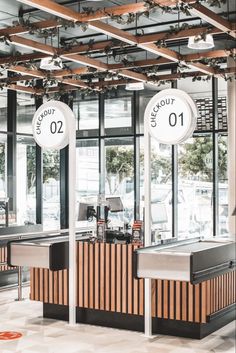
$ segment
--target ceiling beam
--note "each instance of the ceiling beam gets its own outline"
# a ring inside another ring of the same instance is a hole
[[[16,0],[22,3],[33,7],[43,11],[49,12],[57,17],[59,12],[61,14],[59,17],[72,21],[85,22],[90,22],[98,20],[102,20],[108,18],[112,16],[117,16],[126,15],[130,13],[134,13],[143,12],[147,11],[147,7],[145,2],[134,3],[116,6],[102,8],[95,11],[89,14],[85,12],[79,13],[74,11],[69,8],[50,0]],[[171,0],[155,0],[153,1],[162,6],[174,6],[176,5],[175,1]],[[197,1],[195,0],[185,0],[185,2],[190,3]]]
[[[37,69],[31,70],[27,68],[23,67],[19,65],[20,66],[16,66],[9,68],[9,71],[15,72],[23,74],[26,74],[35,78],[38,78],[43,79],[47,77],[47,73]],[[86,83],[81,80],[69,79],[61,79],[57,78],[58,81],[64,84],[71,85],[82,88],[91,88]],[[51,78],[54,79],[54,77]]]
[[[156,33],[146,34],[147,35],[138,36],[138,43],[141,44],[145,44],[152,43],[158,41],[164,40],[168,42],[169,41],[176,41],[182,39],[186,39],[192,36],[200,35],[198,34],[201,33],[205,32],[210,33],[213,35],[217,35],[222,33],[223,32],[219,29],[215,27],[211,28],[199,26],[200,27],[196,27],[187,29],[183,29],[176,33],[175,32],[171,33],[168,32],[168,31]]]
[[[98,70],[99,71],[107,71],[110,69],[109,68],[108,64],[104,63],[103,62],[89,57],[76,54],[72,55],[65,54],[60,56],[62,59],[66,59],[74,62],[94,68]],[[56,53],[56,48],[53,47],[45,44],[39,43],[35,41],[24,38],[18,36],[14,36],[11,38],[13,38],[12,42],[22,46],[25,47],[29,48],[33,50],[41,51],[48,54],[53,55]],[[125,70],[120,70],[119,75],[126,77],[134,78],[138,80],[139,81],[145,82],[147,80],[147,76],[142,74],[138,74],[130,70],[125,69]]]
[[[0,37],[7,36],[18,35],[27,33],[30,31],[29,27],[21,25],[15,25],[17,26],[13,26],[0,29]],[[43,20],[45,21],[41,21],[32,23],[35,28],[41,30],[48,29],[61,26],[57,23],[59,22],[55,20]]]
[[[31,94],[42,94],[43,92],[43,90],[41,89],[32,88],[32,87],[23,86],[15,84],[11,84],[6,87],[8,89],[9,89],[19,92],[21,92]]]
[[[33,50],[35,50],[48,55],[53,55],[57,54],[57,48],[55,48],[49,45],[45,44],[29,39],[18,36],[11,36],[11,43],[26,48]]]
[[[145,51],[150,52],[176,62],[181,61],[181,56],[174,51],[167,48],[160,48],[153,44],[138,44],[137,40],[135,36],[129,33],[117,28],[99,21],[94,21],[88,25],[96,31],[101,32],[114,38],[121,40],[126,43],[136,45]],[[50,0],[22,0],[28,2],[26,3],[32,5],[35,7],[42,9],[47,12],[58,16],[64,18],[76,21],[78,21],[78,13],[64,6],[58,4]],[[201,64],[198,69],[204,72],[208,71],[209,74],[212,75],[212,70],[206,65]],[[162,0],[157,0],[159,4]],[[191,65],[190,67],[195,67]]]
[[[197,2],[193,4],[191,4],[191,8],[190,10],[191,14],[195,15],[201,18],[201,19],[225,32],[232,36],[234,38],[236,38],[236,34],[232,25],[232,23],[225,19],[220,16],[211,10],[207,8],[201,4]]]

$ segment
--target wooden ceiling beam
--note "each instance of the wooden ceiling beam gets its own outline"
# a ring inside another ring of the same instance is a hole
[[[201,52],[190,54],[185,55],[184,57],[186,61],[192,61],[201,60],[206,58],[210,59],[217,58],[225,58],[229,56],[230,55],[230,51],[228,50],[213,50],[211,51],[200,53]],[[236,47],[234,50],[233,48],[233,52],[236,51]]]
[[[234,38],[236,38],[236,34],[231,23],[227,20],[223,18],[211,10],[207,8],[201,4],[197,2],[192,4],[191,3],[191,8],[190,10],[191,14],[195,15],[201,18],[201,19],[225,32],[232,36]]]
[[[49,45],[45,44],[29,39],[18,36],[11,36],[11,43],[23,47],[33,50],[35,50],[48,55],[53,55],[57,54],[57,48],[55,48]]]
[[[64,59],[78,63],[84,65],[94,68],[100,71],[104,71],[108,70],[108,65],[99,60],[95,59],[89,57],[76,54],[68,56],[67,54],[65,55],[61,55],[61,58]]]
[[[80,13],[74,11],[69,8],[50,0],[16,0],[22,3],[33,7],[43,11],[49,12],[54,15],[71,21],[88,22],[92,22],[98,20],[102,20],[108,18],[112,16],[117,16],[126,15],[132,13],[144,12],[148,9],[145,2],[134,3],[116,6],[102,8],[95,11],[89,14],[84,12]],[[153,0],[158,4],[162,6],[175,6],[176,2],[172,0]],[[186,0],[187,3],[195,2],[195,0]]]
[[[139,44],[135,36],[118,28],[112,26],[96,20],[89,24],[92,29],[123,41],[127,43],[136,45],[142,49],[155,54],[176,62],[181,61],[181,56],[174,51],[167,48],[159,48],[154,44]],[[22,0],[26,3],[32,5],[45,11],[63,18],[78,21],[78,13],[64,6],[58,4],[49,0]],[[211,75],[211,68],[209,68],[205,65],[201,64],[198,69],[204,72],[208,71]],[[74,61],[73,58],[75,56],[70,56],[70,60]],[[64,54],[62,57],[66,57]],[[93,60],[95,59],[87,58]],[[158,0],[158,2],[162,0]]]
[[[21,25],[15,25],[17,26],[13,26],[0,29],[0,37],[16,35],[21,35],[29,32],[30,31],[29,27]],[[43,30],[61,26],[56,20],[43,20],[45,21],[41,21],[32,23],[35,28],[36,29]]]
[[[198,33],[202,33],[205,32],[210,33],[213,35],[217,35],[222,33],[222,31],[216,27],[210,28],[199,26],[194,28],[184,29],[180,30],[178,33],[174,33],[162,32],[143,35],[138,37],[138,43],[141,44],[145,44],[152,43],[158,41],[164,40],[168,42],[169,41],[177,41],[177,40],[189,38],[191,36],[195,36],[200,34]]]
[[[12,90],[19,92],[21,92],[31,94],[42,94],[43,92],[43,90],[41,89],[32,88],[32,87],[23,86],[15,84],[11,84],[6,87],[6,88]]]
[[[8,70],[10,71],[19,73],[23,74],[26,73],[30,76],[34,77],[35,78],[43,79],[46,78],[46,73],[40,70],[34,69],[36,70],[30,70],[26,68],[19,65],[18,66],[12,67]],[[86,88],[91,88],[86,83],[81,80],[69,79],[63,79],[57,78],[58,81],[64,84],[67,84],[72,85],[77,87]],[[54,77],[53,75],[52,80]]]
[[[138,44],[138,40],[136,36],[128,32],[100,21],[93,21],[90,25],[89,23],[89,28],[90,28],[98,32],[102,33],[106,35],[124,42],[129,44],[134,45]]]
[[[60,57],[63,59],[67,59],[71,61],[97,69],[99,71],[107,71],[109,70],[109,66],[101,61],[91,58],[87,56],[84,56],[76,54],[72,55],[65,54]],[[56,49],[48,45],[43,44],[35,41],[24,38],[19,37],[17,36],[13,36],[13,42],[17,44],[31,49],[34,50],[46,52],[49,54],[53,55],[56,53]],[[133,71],[129,70],[125,69],[127,70],[121,70],[120,75],[133,78],[133,77],[137,77],[137,80],[142,81],[146,81],[146,79],[145,75],[134,73]]]

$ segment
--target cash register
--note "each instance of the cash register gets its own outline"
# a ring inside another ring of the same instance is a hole
[[[105,231],[105,236],[106,242],[111,243],[131,243],[131,235],[128,231],[128,224],[124,224],[124,227],[120,227],[112,228],[109,227],[110,222],[109,218],[109,214],[123,212],[124,210],[123,204],[121,198],[116,196],[112,197],[107,197],[104,206],[99,205],[96,210],[94,204],[90,203],[79,203],[78,221],[88,221],[92,222],[95,218],[97,223],[103,214],[104,219]]]

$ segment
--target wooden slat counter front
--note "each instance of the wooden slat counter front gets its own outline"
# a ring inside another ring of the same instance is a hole
[[[112,327],[126,328],[132,330],[143,330],[144,298],[144,280],[133,278],[132,258],[134,249],[137,249],[137,245],[128,245],[81,242],[77,242],[77,270],[78,282],[77,291],[78,321]],[[153,330],[158,332],[200,338],[232,320],[234,313],[233,308],[236,301],[236,272],[234,271],[196,285],[186,282],[161,280],[152,280],[152,304]],[[48,317],[67,319],[68,315],[68,270],[52,271],[45,269],[35,269],[31,270],[31,288],[30,299],[44,302],[44,315]]]

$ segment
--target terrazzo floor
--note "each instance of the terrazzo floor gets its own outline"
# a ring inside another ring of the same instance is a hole
[[[157,336],[151,339],[147,339],[142,333],[85,325],[81,325],[71,328],[65,322],[42,318],[42,304],[37,302],[31,302],[27,299],[21,302],[13,301],[17,294],[14,290],[0,293],[0,331],[17,331],[22,333],[23,337],[14,341],[0,341],[0,353],[89,353],[93,352],[100,353],[199,353],[214,352],[235,353],[235,333],[236,323],[235,321],[207,337],[201,340],[196,340],[172,337],[170,336]],[[28,298],[28,289],[24,289],[24,297]]]

